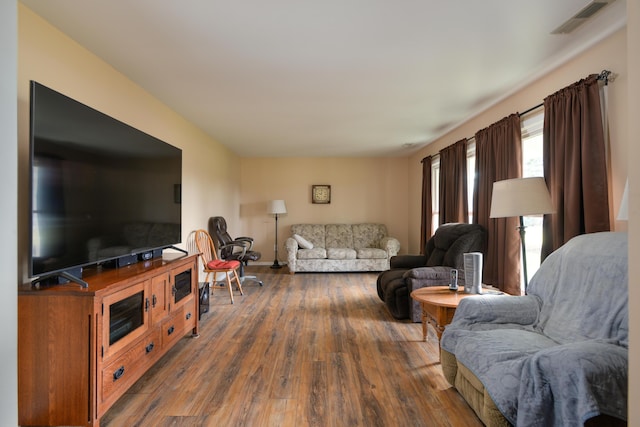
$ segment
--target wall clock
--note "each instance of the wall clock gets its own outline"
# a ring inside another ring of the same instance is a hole
[[[312,185],[312,203],[317,204],[329,204],[331,201],[331,185]]]

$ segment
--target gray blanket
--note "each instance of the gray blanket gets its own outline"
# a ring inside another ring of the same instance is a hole
[[[462,300],[451,323],[442,336],[441,345],[476,375],[507,420],[513,424],[524,426],[582,426],[585,420],[601,413],[627,419],[628,309],[627,239],[625,233],[596,233],[576,237],[547,258],[531,281],[527,296],[518,297],[485,295]]]

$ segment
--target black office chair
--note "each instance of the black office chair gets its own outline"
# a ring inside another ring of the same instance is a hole
[[[240,273],[240,278],[243,283],[245,279],[257,281],[261,287],[264,283],[255,276],[249,276],[245,275],[244,268],[251,261],[258,261],[261,257],[261,253],[252,250],[253,242],[253,238],[249,237],[241,237],[233,238],[228,234],[226,221],[223,217],[218,216],[209,218],[208,228],[209,234],[214,238],[221,259],[226,260],[237,260],[241,262]]]

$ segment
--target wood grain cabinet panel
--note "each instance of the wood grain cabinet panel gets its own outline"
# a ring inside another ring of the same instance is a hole
[[[130,349],[115,357],[111,358],[109,363],[102,369],[101,376],[102,383],[100,396],[103,406],[109,406],[117,400],[113,397],[120,397],[128,388],[132,386],[139,377],[141,372],[143,372],[157,360],[161,350],[160,330],[156,328],[150,333],[137,342],[132,344]]]
[[[187,333],[198,334],[198,313],[196,256],[174,255],[138,263],[119,269],[87,269],[82,277],[90,286],[85,289],[73,284],[37,288],[27,284],[20,287],[18,298],[18,404],[19,422],[21,426],[47,426],[66,425],[99,427],[100,418],[151,366]],[[166,334],[170,327],[173,333]]]
[[[152,319],[151,321],[154,326],[158,324],[167,316],[169,309],[168,305],[169,299],[167,295],[171,292],[170,279],[170,275],[167,273],[153,277],[151,281],[151,285],[152,289],[151,294],[151,315]]]

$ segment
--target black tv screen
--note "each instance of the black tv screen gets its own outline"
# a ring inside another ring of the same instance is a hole
[[[181,242],[181,150],[36,82],[31,82],[31,127],[30,132],[31,166],[31,224],[30,273],[31,277],[72,270],[92,264],[99,264],[126,256],[168,247]]]

